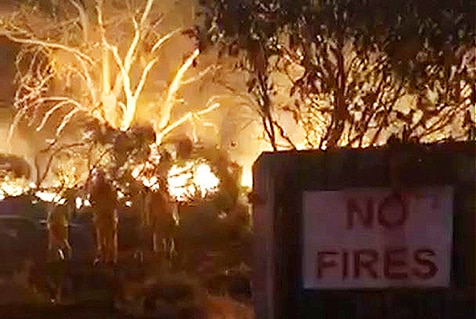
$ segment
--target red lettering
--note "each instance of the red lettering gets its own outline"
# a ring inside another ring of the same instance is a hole
[[[396,248],[392,249],[385,250],[384,257],[384,265],[383,263],[384,270],[384,274],[385,278],[395,280],[404,279],[408,277],[407,272],[401,268],[407,268],[407,248]]]
[[[336,280],[347,280],[348,278],[363,279],[403,280],[412,277],[420,279],[430,279],[434,277],[439,270],[435,261],[436,254],[432,249],[426,248],[421,248],[411,252],[405,247],[392,247],[380,251],[371,248],[358,250],[336,249],[317,252],[317,260],[316,271],[317,279],[326,278],[332,278]]]
[[[332,268],[336,266],[337,266],[337,262],[334,260],[329,260],[325,257],[330,256],[334,256],[339,254],[338,252],[334,251],[319,251],[317,254],[317,278],[322,278],[323,274],[323,270],[326,268]]]
[[[384,199],[380,204],[378,208],[378,220],[379,224],[388,229],[391,229],[400,226],[404,225],[407,219],[408,215],[408,209],[406,201],[402,198],[401,194],[396,193]],[[398,209],[389,210],[390,207],[398,207]],[[396,216],[389,216],[389,211]]]
[[[437,265],[431,260],[427,257],[433,257],[437,254],[432,250],[427,248],[417,249],[414,253],[414,259],[417,264],[426,268],[424,272],[423,270],[417,268],[413,268],[413,274],[417,277],[421,279],[429,279],[434,277],[438,271]]]
[[[378,262],[378,253],[376,250],[368,249],[364,249],[362,250],[358,250],[354,252],[354,278],[359,278],[361,275],[361,270],[365,268],[372,278],[377,278],[378,276],[376,271],[374,267]]]
[[[360,220],[362,225],[367,228],[372,227],[374,216],[374,204],[372,199],[367,200],[367,209],[365,213],[359,206],[355,199],[347,199],[347,229],[352,229],[354,226],[354,216],[358,216]]]

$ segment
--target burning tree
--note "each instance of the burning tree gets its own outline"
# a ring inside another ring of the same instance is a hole
[[[183,27],[161,27],[168,13],[159,9],[156,0],[146,0],[143,6],[125,8],[99,0],[94,2],[72,0],[59,2],[53,8],[53,17],[25,5],[0,21],[0,34],[13,42],[21,45],[16,61],[17,69],[17,89],[13,105],[17,111],[10,133],[10,137],[21,122],[25,121],[37,131],[53,129],[54,139],[58,140],[71,123],[90,124],[92,120],[101,126],[125,132],[139,122],[152,125],[158,145],[172,131],[191,117],[189,113],[176,121],[173,112],[175,106],[183,103],[179,95],[180,88],[205,76],[214,67],[210,67],[194,72],[193,77],[185,78],[187,73],[195,64],[201,50],[189,45],[190,49],[178,66],[161,94],[151,97],[158,88],[157,80],[160,76],[161,50],[174,40],[183,42],[183,38],[190,38],[190,31]],[[215,100],[199,113],[205,114],[219,107]]]
[[[40,151],[35,160],[37,170],[36,183],[38,187],[50,176],[56,179],[55,183],[77,185],[87,179],[88,173],[94,166],[107,166],[113,179],[122,184],[130,184],[144,177],[137,174],[131,174],[138,165],[142,167],[146,161],[152,166],[157,166],[160,156],[158,148],[174,131],[188,122],[196,126],[196,121],[219,107],[218,96],[211,97],[203,108],[191,107],[182,96],[181,90],[211,74],[217,69],[214,65],[202,67],[196,65],[200,50],[194,40],[194,33],[190,25],[177,21],[173,3],[154,0],[135,1],[122,4],[112,1],[93,0],[87,1],[70,0],[60,2],[52,1],[48,7],[23,5],[0,20],[0,35],[19,45],[19,51],[16,58],[16,91],[13,104],[16,114],[10,129],[9,140],[20,126],[26,126],[44,136],[52,137],[44,150]],[[75,161],[79,152],[90,160],[81,162]],[[176,55],[172,50],[179,47],[184,51],[184,56]],[[68,175],[74,167],[76,171],[73,182]]]

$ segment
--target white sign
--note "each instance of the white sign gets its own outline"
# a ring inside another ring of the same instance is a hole
[[[339,191],[317,191],[303,192],[303,284],[305,289],[339,289],[362,288],[415,287],[449,287],[450,275],[452,232],[453,191],[452,187],[443,186],[414,189],[398,194],[384,188],[350,189]]]

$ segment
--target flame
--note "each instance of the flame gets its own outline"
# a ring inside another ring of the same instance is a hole
[[[169,194],[177,201],[185,201],[197,197],[204,198],[217,192],[220,181],[218,177],[213,172],[210,165],[202,161],[190,161],[181,166],[177,165],[173,165],[169,172],[167,177]]]
[[[66,203],[66,198],[63,197],[59,191],[55,190],[42,189],[38,189],[36,185],[24,178],[12,178],[8,176],[4,176],[0,181],[0,200],[4,200],[8,197],[14,197],[26,194],[28,194],[31,190],[35,197],[45,202],[55,203],[62,205]],[[89,200],[84,200],[78,196],[75,201],[76,206],[78,209],[83,206],[90,206]]]
[[[55,191],[43,190],[36,190],[37,187],[34,183],[29,182],[26,178],[13,178],[6,176],[0,180],[0,200],[3,200],[8,197],[13,197],[22,195],[27,193],[32,190],[35,190],[34,195],[38,198],[46,202],[53,202],[59,204],[64,204],[66,201],[66,199],[62,197],[60,193]]]
[[[81,209],[83,207],[91,207],[91,203],[88,199],[84,199],[84,198],[78,196],[75,200],[75,206],[77,210]]]
[[[154,175],[150,172],[154,172],[155,168],[154,164],[153,164],[149,162],[145,162],[134,167],[134,168],[131,173],[132,177],[137,180],[141,182],[145,186],[153,190],[157,190],[159,188],[158,177]]]
[[[180,165],[175,163],[167,173],[168,192],[172,199],[178,201],[186,201],[195,198],[204,198],[217,192],[220,181],[218,177],[213,172],[209,164],[203,159],[188,161]],[[137,165],[133,169],[131,173],[132,177],[148,188],[155,191],[160,188],[159,178],[156,169],[160,163],[161,157],[159,153],[157,144],[150,145],[151,151],[148,161]]]
[[[13,197],[21,195],[27,192],[32,186],[27,179],[23,178],[13,178],[9,176],[5,176],[0,182],[0,201],[8,197]]]
[[[35,192],[35,196],[45,202],[47,202],[54,203],[62,205],[66,203],[66,199],[64,198],[57,192],[45,190],[40,190],[42,191],[37,191]]]

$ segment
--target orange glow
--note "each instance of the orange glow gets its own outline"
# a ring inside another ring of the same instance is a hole
[[[168,174],[168,190],[170,195],[177,201],[186,201],[191,198],[204,198],[217,192],[220,181],[218,177],[213,172],[210,166],[206,162],[200,161],[190,161],[182,165],[174,165],[170,170]]]
[[[0,201],[8,197],[13,197],[21,195],[27,192],[32,186],[27,179],[23,178],[12,178],[6,175],[0,182]]]

